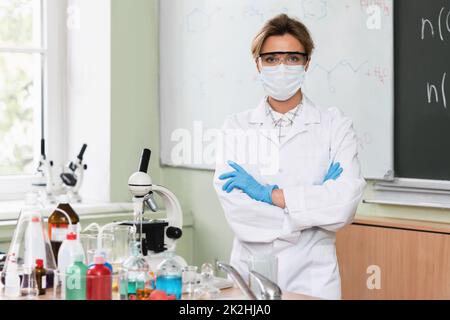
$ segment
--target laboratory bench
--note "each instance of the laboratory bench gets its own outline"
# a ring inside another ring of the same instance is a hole
[[[230,300],[234,299],[241,300],[243,295],[239,288],[230,288],[229,289],[225,289],[221,291],[221,298],[218,300],[224,300],[228,299]],[[299,294],[287,292],[283,294],[283,299],[281,300],[321,300],[318,298],[302,294]]]
[[[99,202],[91,202],[87,201],[82,203],[77,203],[72,205],[74,209],[80,217],[81,223],[83,228],[94,222],[103,225],[115,221],[128,220],[133,217],[133,206],[131,202],[116,203],[108,202],[103,203]],[[15,229],[20,211],[24,201],[0,201],[0,252],[7,252]],[[188,263],[193,263],[193,217],[189,210],[183,208],[184,215],[183,218],[183,237],[177,244],[177,253],[185,258]],[[48,205],[44,210],[43,214],[45,219],[49,216],[57,205]],[[166,216],[165,210],[160,210],[159,214],[154,214],[153,218],[157,219]]]
[[[220,298],[216,300],[245,300],[241,291],[237,288],[230,288],[221,290]],[[283,293],[283,300],[320,300],[317,298],[301,294],[289,293]],[[36,300],[53,300],[53,295],[52,290],[47,290],[46,295],[36,297]],[[22,298],[18,298],[14,299],[6,297],[0,294],[0,301],[9,300],[25,300]],[[119,296],[117,291],[113,293],[113,300],[119,300]],[[182,300],[188,300],[186,295],[184,293]],[[56,301],[61,299],[55,299]]]

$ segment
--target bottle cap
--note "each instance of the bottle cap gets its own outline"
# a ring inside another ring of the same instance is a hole
[[[66,237],[67,240],[76,240],[77,238],[77,234],[72,232],[71,232],[67,234]]]
[[[105,259],[104,257],[100,255],[96,255],[95,257],[94,255],[94,264],[101,264],[101,265],[105,264]]]
[[[42,268],[44,264],[43,259],[36,259],[36,266],[40,268]]]

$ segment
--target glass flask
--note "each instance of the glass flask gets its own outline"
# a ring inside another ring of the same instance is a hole
[[[201,276],[200,274],[201,281],[199,287],[195,288],[193,296],[195,300],[210,300],[217,299],[220,294],[220,290],[214,285],[214,270],[213,266],[209,263],[204,263],[201,268]]]
[[[9,268],[13,274],[17,273],[22,281],[32,274],[37,260],[43,260],[43,267],[47,273],[47,284],[52,284],[53,278],[53,274],[56,269],[56,265],[51,245],[45,228],[42,214],[43,208],[37,201],[37,194],[26,194],[25,204],[20,213],[18,220],[9,249],[2,276],[8,274]],[[28,281],[22,284],[22,290],[24,285],[28,285]]]
[[[124,261],[119,272],[119,291],[121,300],[136,300],[149,295],[152,289],[150,280],[150,268],[144,257],[142,255],[141,250],[141,246],[139,242],[133,242],[131,245],[131,256]]]
[[[182,292],[182,278],[183,266],[180,265],[175,258],[175,252],[165,252],[165,259],[159,265],[157,269],[156,277],[156,289],[163,291],[169,296],[174,294],[177,300],[181,300]]]

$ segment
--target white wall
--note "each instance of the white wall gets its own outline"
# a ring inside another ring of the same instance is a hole
[[[81,191],[83,198],[87,200],[110,201],[110,138],[111,128],[110,124],[111,112],[111,7],[110,0],[68,0],[67,19],[67,125],[67,159],[74,159],[78,153],[83,143],[87,143],[88,147],[85,156],[85,161],[88,166]]]

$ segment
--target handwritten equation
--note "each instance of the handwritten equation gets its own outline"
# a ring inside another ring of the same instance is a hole
[[[427,39],[427,36],[434,38],[438,35],[441,41],[445,41],[446,36],[450,37],[450,9],[446,9],[445,7],[442,7],[437,15],[436,19],[428,18],[422,18],[421,25],[421,40]]]
[[[450,9],[441,6],[441,8],[434,18],[428,17],[421,17],[421,31],[420,38],[422,41],[430,39],[437,39],[438,41],[445,42],[447,37],[450,37]],[[427,104],[441,104],[447,110],[446,82],[447,72],[443,72],[439,76],[439,80],[434,82],[428,81],[426,84]]]

